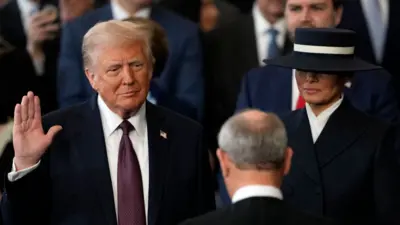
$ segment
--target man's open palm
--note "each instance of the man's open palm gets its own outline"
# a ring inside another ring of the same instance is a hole
[[[21,104],[16,104],[14,115],[13,140],[15,155],[14,161],[18,170],[20,170],[35,165],[40,159],[52,141],[55,134],[59,132],[62,128],[61,126],[57,125],[50,128],[47,134],[44,133],[42,125],[40,102],[39,97],[34,95],[32,92],[28,92],[27,96],[23,96]]]

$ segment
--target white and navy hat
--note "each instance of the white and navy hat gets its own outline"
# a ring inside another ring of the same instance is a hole
[[[354,56],[356,37],[356,33],[349,30],[333,28],[298,28],[295,32],[295,37],[293,51],[291,54],[285,56],[264,60],[265,64],[315,72],[353,72],[358,71],[380,69],[381,67],[368,63]]]

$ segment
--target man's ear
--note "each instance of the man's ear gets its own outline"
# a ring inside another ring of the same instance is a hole
[[[289,173],[291,166],[291,162],[293,154],[293,151],[289,146],[286,150],[285,154],[285,158],[283,168],[283,174],[286,175]]]
[[[335,19],[334,17],[335,21],[335,27],[339,25],[342,19],[343,11],[343,6],[340,7],[339,6],[336,10],[335,8]]]
[[[95,75],[94,74],[90,69],[86,68],[85,69],[85,74],[89,82],[94,90],[96,90],[95,86],[96,87]]]
[[[227,177],[229,174],[229,170],[230,170],[228,166],[227,157],[228,157],[227,155],[222,149],[218,148],[216,154],[220,164],[221,173],[223,177]]]

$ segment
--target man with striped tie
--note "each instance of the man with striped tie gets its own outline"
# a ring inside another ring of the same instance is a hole
[[[269,65],[260,68],[256,68],[248,72],[243,78],[241,92],[239,95],[236,109],[239,110],[246,108],[256,108],[266,111],[276,112],[279,116],[286,114],[293,110],[304,107],[305,103],[300,95],[294,75],[296,71],[289,68],[281,68]],[[397,122],[400,114],[395,96],[395,91],[391,81],[391,75],[383,69],[378,69],[380,70],[355,72],[353,78],[346,83],[344,93],[352,104],[358,109],[368,114],[379,118],[388,122]],[[314,27],[318,28],[331,27],[335,27],[340,22],[343,9],[343,5],[342,0],[286,0],[285,15],[290,35],[293,40],[295,29],[299,27]]]

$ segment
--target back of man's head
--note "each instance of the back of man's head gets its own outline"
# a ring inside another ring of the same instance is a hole
[[[256,110],[247,110],[230,117],[222,127],[218,137],[219,147],[217,154],[220,161],[221,169],[228,189],[231,194],[238,188],[243,185],[254,183],[279,186],[283,175],[287,173],[290,167],[291,150],[287,146],[287,137],[285,128],[283,123],[274,113],[266,113]]]

